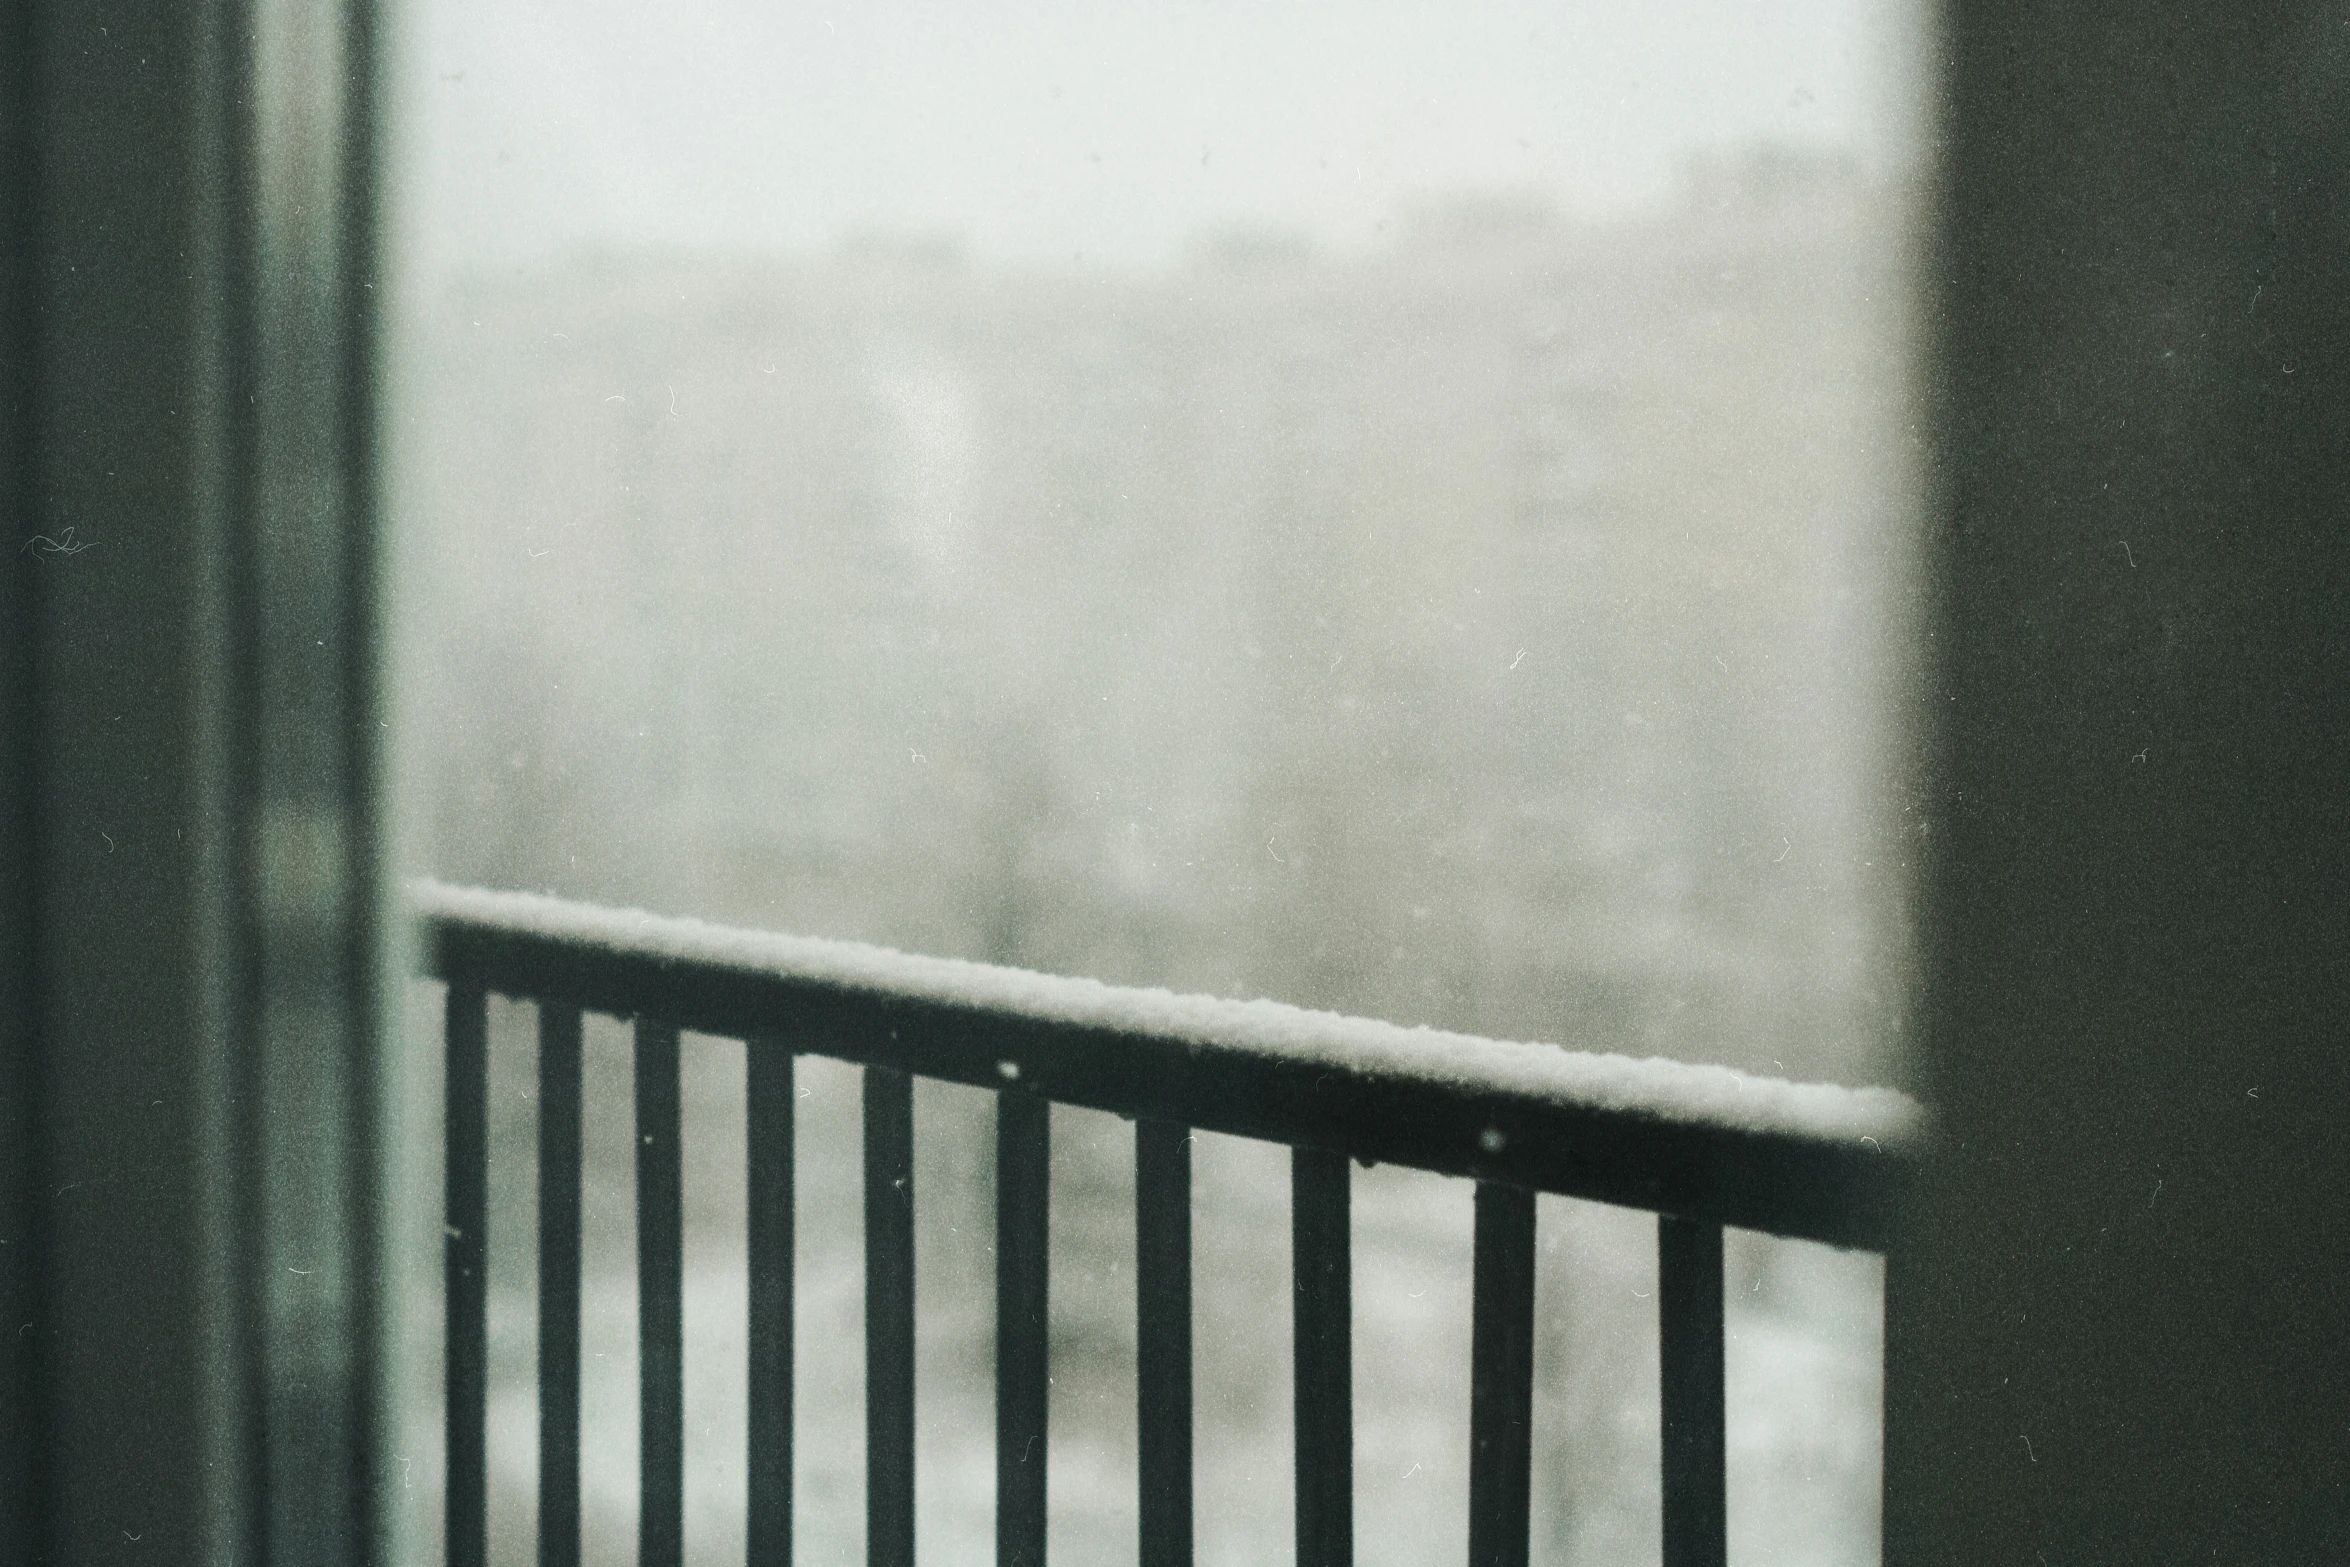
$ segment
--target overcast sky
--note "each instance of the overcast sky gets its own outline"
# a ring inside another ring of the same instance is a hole
[[[1924,129],[1918,0],[1318,0],[1120,4],[1057,0],[844,0],[836,5],[707,0],[413,0],[403,21],[395,173],[401,229],[424,270],[536,258],[585,245],[657,244],[758,251],[820,250],[859,230],[951,234],[978,255],[1021,261],[1162,262],[1217,227],[1278,225],[1340,250],[1368,243],[1415,197],[1460,189],[1539,191],[1574,209],[1601,215],[1666,200],[1687,153],[1767,139],[1845,150],[1880,170],[1910,161]]]

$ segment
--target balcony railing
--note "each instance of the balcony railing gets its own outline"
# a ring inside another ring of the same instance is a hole
[[[1192,1543],[1190,1130],[1266,1139],[1291,1148],[1296,1559],[1300,1567],[1345,1567],[1353,1550],[1349,1161],[1396,1163],[1475,1181],[1468,1567],[1524,1567],[1529,1540],[1537,1192],[1657,1212],[1665,1567],[1719,1567],[1726,1557],[1723,1226],[1881,1251],[1923,1135],[1919,1110],[1897,1092],[1783,1083],[1710,1067],[1598,1056],[1375,1023],[1279,1005],[1173,995],[503,893],[424,885],[415,889],[427,973],[447,983],[447,1563],[481,1567],[487,1552],[487,995],[536,1001],[539,1021],[539,1562],[574,1567],[580,1542],[581,1013],[633,1019],[640,1370],[640,1567],[680,1567],[684,1478],[680,1030],[738,1038],[747,1044],[749,1356],[747,1557],[756,1566],[789,1562],[792,1527],[794,1057],[818,1053],[863,1067],[868,1562],[909,1567],[914,1555],[913,1076],[992,1089],[997,1103],[996,1531],[998,1567],[1041,1567],[1046,1537],[1045,1437],[1048,1113],[1052,1101],[1110,1111],[1135,1121],[1138,1480],[1141,1567],[1188,1567]]]

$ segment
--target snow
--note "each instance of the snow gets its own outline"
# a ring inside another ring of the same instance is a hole
[[[1555,1045],[1503,1041],[1345,1016],[1264,1000],[1247,1001],[1107,985],[1096,981],[905,953],[867,944],[729,928],[694,919],[582,904],[542,895],[457,887],[425,880],[410,885],[411,908],[422,917],[484,924],[616,952],[772,975],[858,992],[916,998],[952,1006],[1142,1035],[1203,1049],[1239,1051],[1455,1089],[1465,1087],[1679,1124],[1714,1126],[1841,1144],[1868,1138],[1882,1149],[1915,1143],[1926,1130],[1922,1108],[1894,1089],[1791,1083],[1716,1066],[1573,1051]]]

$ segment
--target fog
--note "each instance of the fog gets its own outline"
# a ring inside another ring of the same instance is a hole
[[[992,259],[1164,263],[1203,231],[1272,223],[1342,249],[1371,245],[1416,195],[1467,188],[1533,189],[1588,217],[1654,208],[1671,198],[1688,153],[1765,141],[1847,154],[1878,176],[1914,167],[1923,135],[1921,13],[1888,0],[1819,0],[1763,7],[1734,0],[1616,0],[1571,4],[1325,0],[1157,5],[877,3],[835,6],[696,0],[654,8],[605,0],[419,5],[406,18],[405,136],[400,149],[409,242],[439,268],[545,256],[583,245],[811,251],[859,230],[951,234]]]
[[[1141,984],[1253,996],[1480,1033],[1854,1083],[1894,1075],[1902,1020],[1906,831],[1898,727],[1914,494],[1907,274],[1924,113],[1918,19],[1883,5],[945,7],[622,6],[424,5],[404,19],[396,104],[390,490],[399,552],[398,684],[407,860],[434,875]],[[1874,1559],[1877,1353],[1874,1262],[1746,1236],[1732,1247],[1733,1546],[1747,1562]],[[1365,1562],[1459,1558],[1465,1518],[1468,1187],[1384,1170],[1357,1174],[1358,1553]],[[1544,1200],[1535,1559],[1608,1562],[1655,1552],[1653,1228],[1639,1216]],[[1211,1562],[1287,1559],[1286,1192],[1278,1149],[1203,1139],[1199,1195],[1200,1556]],[[1111,1119],[1056,1116],[1053,1499],[1056,1560],[1118,1562],[1133,1553],[1129,1142]],[[938,1087],[920,1100],[923,1556],[979,1560],[992,1546],[985,1097]],[[801,1559],[853,1561],[863,1540],[853,1092],[846,1069],[803,1063]],[[740,1559],[740,1046],[690,1050],[689,1488],[696,1559]],[[608,1146],[591,1148],[590,1325],[590,1555],[628,1560],[634,1460],[625,1039],[599,1033]],[[529,1010],[496,1014],[493,1489],[500,1560],[529,1557]]]

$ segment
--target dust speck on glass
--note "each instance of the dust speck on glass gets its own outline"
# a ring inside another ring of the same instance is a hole
[[[1910,845],[1900,767],[1914,489],[1909,262],[1925,132],[1923,15],[1902,0],[1088,5],[414,0],[396,16],[388,472],[399,555],[400,812],[416,873],[956,958],[1850,1085],[1897,1073]],[[1879,1356],[1873,1261],[1735,1235],[1730,1248],[1732,1549],[1752,1559],[1874,1559]],[[1466,1463],[1468,1189],[1387,1169],[1357,1174],[1358,1554],[1366,1563],[1457,1558]],[[1655,1549],[1653,1252],[1645,1220],[1544,1199],[1535,1483],[1536,1559],[1607,1562]],[[1288,1552],[1286,1340],[1250,1324],[1286,1312],[1278,1150],[1199,1139],[1199,1557],[1238,1564]],[[1052,1553],[1069,1566],[1132,1559],[1130,1171],[1111,1133],[1056,1111]],[[926,1558],[982,1554],[991,1540],[986,1096],[923,1085],[919,1531]],[[740,1046],[688,1041],[688,1210],[689,1555],[739,1557],[743,1476],[739,1130]],[[802,1065],[802,1356],[857,1343],[854,1082]],[[591,1549],[634,1533],[633,1333],[623,1331],[627,1217],[589,1252],[585,1525]],[[798,1524],[803,1560],[854,1559],[862,1542],[861,1407],[854,1367],[803,1373]],[[527,1538],[533,1484],[527,1255],[516,1254],[494,1348],[521,1404],[492,1418],[495,1549]],[[492,1016],[505,1116],[530,1116],[527,1008]],[[591,1020],[587,1072],[623,1085],[626,1049]],[[493,1176],[529,1207],[526,1118]]]

